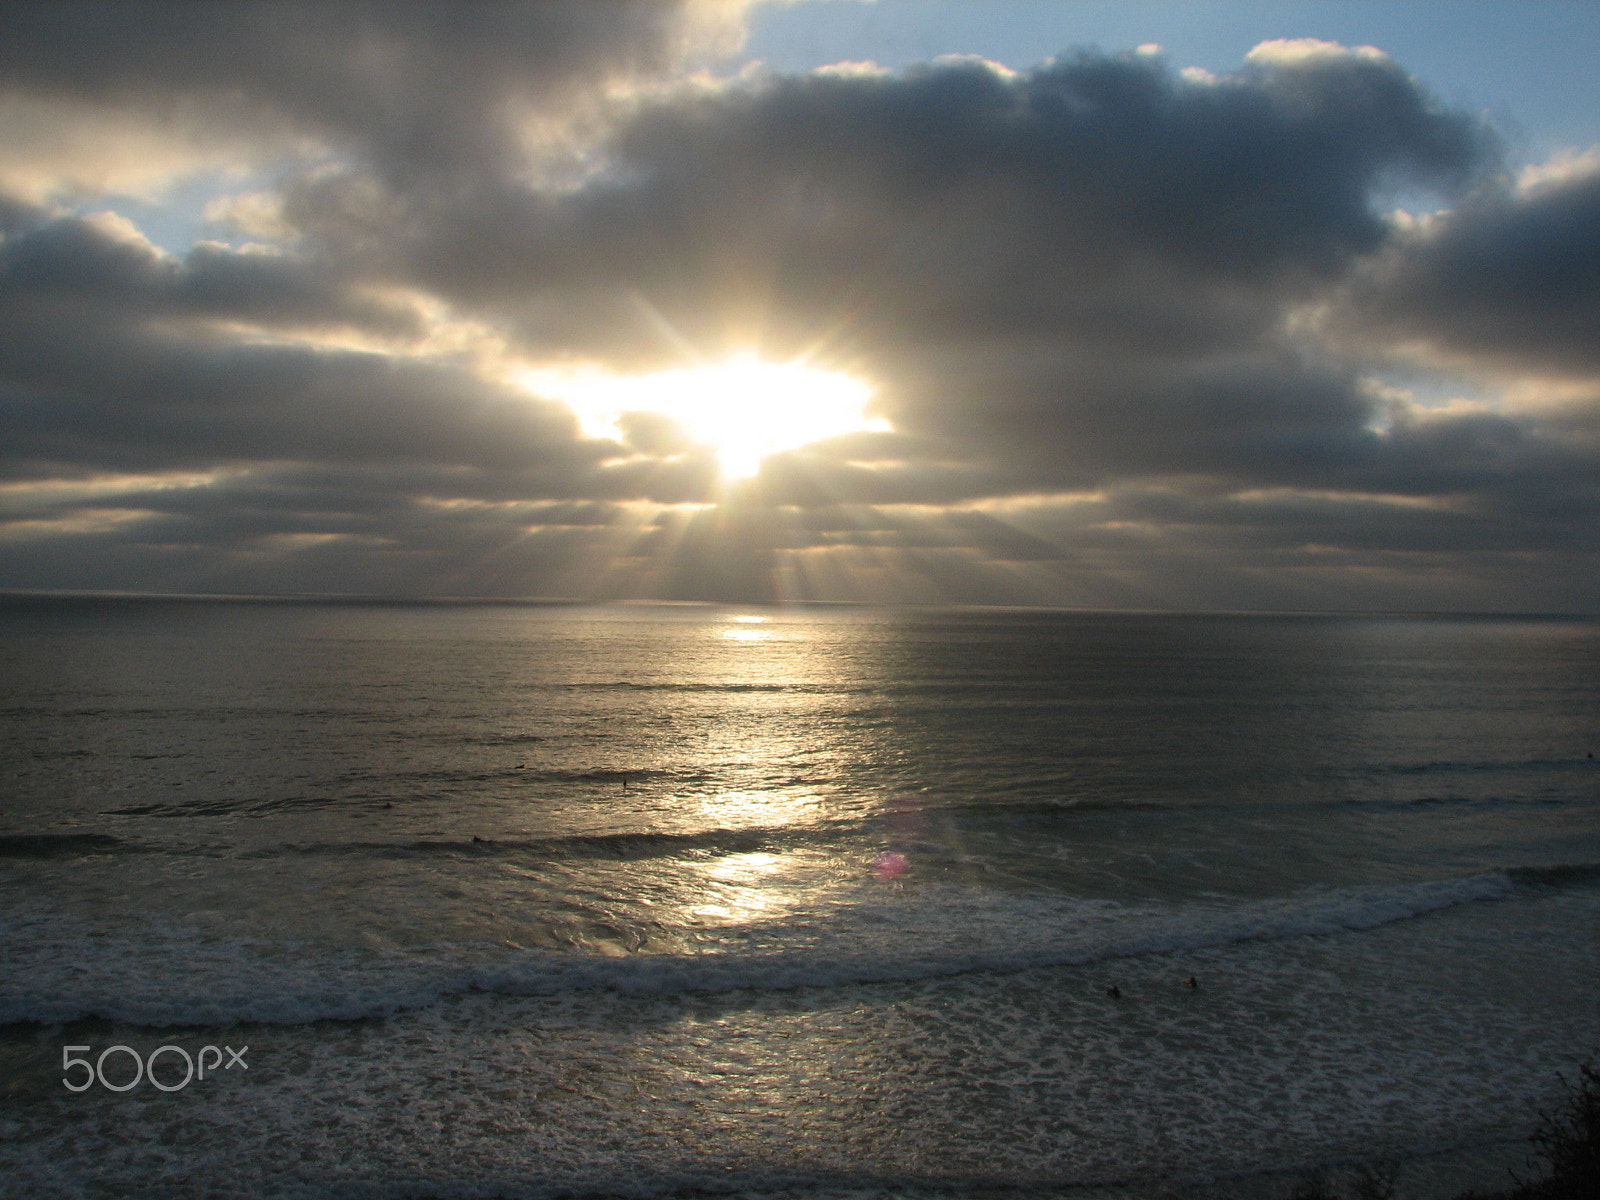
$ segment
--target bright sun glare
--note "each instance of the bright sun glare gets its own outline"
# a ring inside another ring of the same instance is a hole
[[[847,433],[888,430],[888,423],[864,413],[874,389],[864,381],[844,373],[813,368],[801,362],[769,363],[750,355],[715,364],[633,376],[616,375],[596,369],[528,371],[520,377],[526,387],[569,403],[590,436],[621,437],[620,418],[626,412],[648,412],[667,416],[680,425],[693,443],[713,448],[724,476],[735,478],[754,476],[767,456]]]

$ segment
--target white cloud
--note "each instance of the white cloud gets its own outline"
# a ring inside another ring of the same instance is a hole
[[[878,77],[892,74],[890,70],[870,60],[843,61],[818,68],[815,73],[821,75],[843,77]]]
[[[205,221],[225,228],[269,241],[282,241],[293,237],[296,231],[283,217],[283,197],[279,194],[267,190],[220,195],[207,203],[203,212]]]
[[[1563,150],[1545,162],[1526,166],[1518,173],[1517,190],[1520,195],[1529,197],[1600,174],[1600,144],[1581,151],[1570,149]]]
[[[148,115],[63,99],[12,94],[0,97],[0,190],[37,205],[78,196],[121,194],[149,200],[159,200],[178,179],[219,160],[237,157],[220,140],[198,138],[170,122],[155,119]]]
[[[1370,60],[1387,60],[1388,56],[1382,51],[1370,45],[1348,48],[1339,43],[1312,38],[1271,39],[1261,42],[1245,55],[1248,62],[1270,65],[1299,65],[1310,61],[1349,58],[1358,58]]]

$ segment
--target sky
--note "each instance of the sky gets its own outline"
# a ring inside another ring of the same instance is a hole
[[[0,5],[0,589],[292,595],[1027,604],[1122,608],[1576,612],[1600,611],[1600,49],[1600,6],[1569,0],[1457,0],[1451,3],[916,0],[543,0],[537,3],[55,3]]]

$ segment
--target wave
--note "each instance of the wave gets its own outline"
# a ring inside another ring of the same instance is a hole
[[[1519,885],[1551,889],[1600,883],[1600,863],[1582,863],[1532,867],[1510,868],[1505,874]]]
[[[352,707],[301,708],[260,705],[220,705],[201,708],[183,705],[154,707],[146,705],[108,706],[86,705],[53,706],[34,704],[0,707],[0,718],[45,717],[55,720],[78,718],[96,719],[155,718],[212,723],[269,718],[372,721],[389,724],[392,718],[377,718],[371,710]]]
[[[1580,807],[1597,804],[1591,796],[1493,796],[1433,795],[1377,799],[1342,796],[1296,800],[1288,803],[1279,798],[1243,799],[1233,796],[1214,799],[1173,799],[1030,796],[1014,799],[987,792],[980,796],[941,797],[923,792],[907,794],[904,806],[929,813],[958,814],[969,813],[987,818],[1002,815],[1019,817],[1223,812],[1233,815],[1250,810],[1276,815],[1312,810],[1345,810],[1403,812],[1455,806],[1491,810]],[[885,812],[896,808],[892,800]]]
[[[634,861],[706,851],[722,854],[743,853],[791,848],[807,842],[832,844],[842,832],[854,829],[856,823],[838,822],[829,825],[802,827],[755,827],[740,829],[720,828],[679,833],[629,832],[568,835],[547,838],[469,839],[424,839],[402,842],[289,843],[247,852],[241,857],[268,858],[283,855],[366,855],[389,858],[441,855],[501,856],[556,861],[587,859]]]
[[[1592,758],[1571,756],[1559,758],[1493,760],[1449,760],[1412,763],[1379,764],[1348,772],[1354,776],[1425,775],[1444,773],[1458,773],[1475,774],[1513,772],[1592,770],[1597,766]]]
[[[288,812],[345,805],[354,807],[372,802],[376,797],[351,795],[347,796],[295,796],[264,800],[201,800],[170,802],[157,802],[101,811],[104,816],[179,818],[225,816],[259,816],[277,812]]]
[[[91,854],[106,854],[128,849],[130,844],[110,835],[90,833],[67,834],[0,835],[0,858],[41,859],[76,857]]]
[[[872,696],[887,699],[907,696],[988,694],[998,696],[1046,696],[1063,707],[1077,707],[1079,702],[1071,698],[1059,698],[1055,680],[999,678],[982,679],[942,677],[888,682],[852,683],[833,681],[822,683],[785,682],[772,683],[653,680],[597,680],[578,682],[529,683],[523,686],[526,692],[618,692],[723,694],[772,693],[837,696]]]
[[[1130,905],[1050,895],[997,893],[950,887],[889,894],[877,889],[836,897],[823,913],[814,907],[795,921],[731,927],[722,941],[691,953],[639,953],[616,957],[468,942],[384,951],[209,939],[192,931],[152,926],[138,936],[110,936],[49,914],[15,920],[7,931],[10,980],[0,987],[0,1023],[58,1023],[94,1017],[147,1026],[225,1026],[239,1023],[294,1024],[381,1017],[471,992],[516,996],[552,996],[600,989],[647,996],[842,987],[1091,964],[1130,957],[1188,952],[1237,943],[1358,932],[1470,903],[1507,899],[1519,885],[1509,871],[1402,885],[1308,891],[1271,900],[1197,905]],[[1541,888],[1564,879],[1561,867],[1525,879]],[[1590,879],[1600,866],[1577,869]]]
[[[702,787],[718,782],[719,775],[705,770],[669,771],[650,768],[531,769],[519,766],[488,771],[469,771],[442,769],[346,774],[337,780],[340,790],[327,793],[266,798],[228,798],[154,802],[101,810],[102,816],[174,818],[229,815],[258,816],[279,812],[344,806],[357,807],[400,802],[439,795],[450,789],[485,784],[515,784],[523,786],[551,783],[603,785],[618,788],[669,781],[674,787]],[[354,790],[352,784],[367,784],[366,789]],[[803,783],[804,779],[790,778],[789,784]]]

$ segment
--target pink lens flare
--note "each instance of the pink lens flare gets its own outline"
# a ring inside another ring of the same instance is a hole
[[[885,850],[877,855],[873,861],[872,868],[875,874],[882,879],[895,879],[905,871],[909,865],[906,856],[897,851]]]

